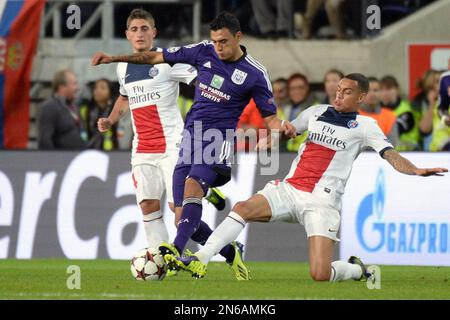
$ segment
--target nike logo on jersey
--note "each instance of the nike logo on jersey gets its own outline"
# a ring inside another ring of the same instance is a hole
[[[211,68],[211,63],[212,62],[208,61],[202,65],[207,68]]]
[[[335,233],[339,230],[334,230],[330,228],[329,227],[328,231],[334,233]]]

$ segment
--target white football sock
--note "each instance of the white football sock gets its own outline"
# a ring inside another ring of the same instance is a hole
[[[240,233],[244,228],[246,223],[244,219],[235,212],[231,212],[225,219],[214,231],[210,236],[204,246],[197,252],[195,254],[201,262],[208,263],[212,257],[219,253],[220,250],[227,245],[237,238]]]
[[[148,247],[157,249],[162,242],[167,242],[169,237],[167,229],[165,225],[161,211],[156,211],[151,213],[143,215],[144,224],[145,232],[147,237]]]
[[[342,281],[352,279],[360,279],[362,275],[362,270],[360,266],[356,264],[352,264],[344,261],[335,261],[331,263],[332,267],[330,281],[333,282]]]

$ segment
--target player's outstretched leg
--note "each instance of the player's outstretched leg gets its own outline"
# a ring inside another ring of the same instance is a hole
[[[178,259],[180,269],[182,264],[184,265],[183,269],[193,273],[200,274],[199,270],[201,269],[202,273],[206,274],[206,266],[210,259],[219,252],[222,248],[236,239],[245,226],[247,221],[258,221],[269,222],[271,215],[271,210],[269,204],[264,196],[260,195],[254,195],[249,200],[242,202],[238,202],[233,208],[233,210],[225,219],[214,231],[208,239],[204,246],[188,260]],[[242,280],[247,280],[250,278],[248,270],[242,262],[241,252],[237,243],[233,244],[239,248],[235,252],[240,254],[236,255],[232,267],[235,273],[238,273]],[[192,263],[192,267],[188,266]]]
[[[333,282],[349,280],[352,279],[357,280],[366,279],[371,274],[368,274],[364,265],[360,259],[352,256],[348,261],[332,261],[334,245],[335,244],[334,240],[324,236],[312,236],[308,238],[309,244],[310,266],[310,273],[313,280],[318,281],[329,281]]]
[[[250,276],[249,275],[249,270],[245,265],[243,261],[243,251],[244,245],[239,242],[235,241],[223,247],[220,251],[219,254],[225,258],[227,263],[230,267],[237,280],[248,280]],[[205,245],[208,239],[213,232],[210,228],[204,221],[200,221],[199,227],[198,227],[196,232],[190,238],[201,245]]]
[[[352,279],[358,281],[365,281],[369,279],[373,280],[373,275],[368,272],[366,267],[358,257],[352,256],[346,261],[336,261],[332,262],[332,268],[331,272],[330,281],[334,282],[341,281],[350,280]]]
[[[375,276],[375,275],[368,271],[366,266],[359,257],[354,256],[350,256],[348,260],[348,263],[358,265],[361,267],[362,274],[360,278],[354,280],[365,281],[369,280],[373,281]]]

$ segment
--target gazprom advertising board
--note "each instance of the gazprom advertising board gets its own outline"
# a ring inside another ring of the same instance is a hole
[[[341,228],[341,240],[340,255],[342,259],[347,259],[351,255],[357,255],[363,257],[365,263],[373,264],[450,266],[450,177],[448,173],[444,176],[422,177],[404,175],[395,171],[386,161],[382,161],[376,153],[366,153],[356,160],[352,173],[347,185],[343,201]],[[420,167],[450,167],[450,153],[407,153],[403,155]]]
[[[91,150],[82,152],[36,152],[3,151],[0,157],[0,258],[53,258],[94,259],[98,258],[129,259],[130,255],[146,244],[141,215],[136,204],[131,176],[128,152],[117,152],[105,153]],[[357,255],[369,264],[430,265],[450,265],[450,174],[440,177],[419,177],[402,175],[393,169],[374,152],[362,153],[356,161],[344,195],[340,236],[340,257],[346,259],[351,255]],[[246,245],[246,259],[252,261],[308,261],[308,243],[303,226],[297,224],[277,223],[250,223],[238,239]],[[212,205],[205,203],[203,218],[213,228],[221,222],[236,202],[246,199],[264,187],[268,181],[285,177],[296,154],[282,154],[274,169],[266,173],[256,161],[256,154],[240,155],[239,165],[234,166],[231,182],[221,188],[228,198],[225,210],[217,212]],[[406,157],[418,165],[425,167],[450,167],[450,153],[405,153]],[[172,213],[164,202],[165,221],[172,240],[175,235]]]

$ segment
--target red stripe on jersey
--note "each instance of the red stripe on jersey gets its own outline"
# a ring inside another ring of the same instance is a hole
[[[331,162],[336,152],[336,151],[314,143],[309,142],[304,149],[293,176],[285,180],[297,189],[307,192],[311,192],[314,190],[315,186],[321,178]]]
[[[136,130],[138,141],[136,153],[164,153],[166,150],[166,142],[161,122],[156,105],[151,105],[139,108],[132,109],[132,113]]]

